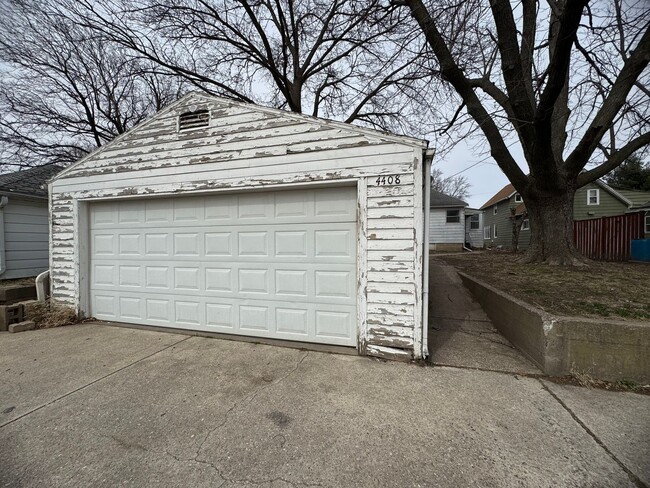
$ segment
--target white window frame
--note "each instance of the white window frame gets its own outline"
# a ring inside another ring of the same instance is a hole
[[[524,219],[522,223],[521,229],[522,231],[526,231],[530,230],[530,226],[529,219]]]
[[[523,203],[523,197],[518,193],[516,193],[515,196],[515,203]]]
[[[460,209],[447,209],[446,212],[446,224],[453,224],[460,223]],[[451,216],[452,219],[458,219],[456,220],[450,220],[450,216],[450,212],[454,212],[457,214]]]
[[[587,205],[590,206],[594,206],[599,205],[600,201],[600,193],[599,189],[587,189]],[[596,199],[595,203],[592,203],[591,200],[592,195],[595,195]]]
[[[497,215],[498,211],[498,206],[496,203],[493,207],[493,215]]]
[[[491,228],[489,225],[484,227],[484,239],[491,239]]]
[[[470,220],[470,230],[479,230],[480,228],[480,215],[478,214],[472,214],[474,215],[470,215],[469,222]],[[476,224],[476,227],[473,227],[473,224]]]
[[[650,233],[650,213],[647,213],[645,216],[645,233]]]
[[[497,223],[493,224],[493,232],[492,230],[493,238],[496,239],[498,237],[497,232]]]

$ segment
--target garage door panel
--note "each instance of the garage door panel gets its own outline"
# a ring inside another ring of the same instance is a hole
[[[198,294],[208,297],[231,297],[236,295],[251,300],[276,298],[282,300],[292,300],[297,302],[316,301],[323,303],[356,305],[356,275],[347,264],[330,264],[272,263],[262,267],[245,262],[197,263],[193,261],[178,262],[174,265],[167,265],[168,261],[153,261],[138,265],[112,265],[107,262],[94,263],[91,273],[92,290],[109,291],[127,290],[131,293],[164,292],[190,296]],[[140,281],[136,282],[136,271]]]
[[[356,345],[356,194],[353,188],[311,190],[124,201],[118,204],[103,202],[91,206],[91,245],[90,254],[91,313],[99,319],[254,336],[345,345]]]
[[[234,298],[196,299],[196,295],[180,296],[163,299],[154,294],[142,294],[130,296],[114,293],[96,294],[93,299],[94,317],[103,320],[129,322],[145,325],[180,328],[181,329],[227,333],[241,335],[325,343],[341,345],[350,345],[356,334],[356,319],[355,308],[348,306],[315,304],[310,302],[300,303],[292,301],[269,301]],[[121,311],[128,314],[129,320],[120,315]]]
[[[248,227],[217,227],[196,229],[192,232],[180,231],[171,227],[160,227],[154,232],[146,230],[122,229],[115,230],[109,235],[106,230],[99,231],[93,230],[91,234],[91,255],[96,260],[105,257],[118,257],[122,260],[134,260],[172,258],[176,261],[197,261],[204,262],[208,256],[210,261],[224,261],[240,260],[268,262],[271,257],[274,262],[356,263],[356,225],[347,223],[341,224],[329,224],[327,230],[322,230],[321,224],[288,225],[279,230],[274,229],[253,231]]]

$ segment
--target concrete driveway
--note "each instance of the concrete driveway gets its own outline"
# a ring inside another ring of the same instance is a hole
[[[392,363],[357,357],[90,324],[0,336],[0,486],[180,486],[184,487],[227,486],[519,486],[640,486],[650,483],[650,397],[559,386],[531,377],[469,369]]]

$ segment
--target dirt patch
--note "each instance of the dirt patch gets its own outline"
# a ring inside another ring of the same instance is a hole
[[[75,311],[72,307],[49,300],[48,302],[38,302],[32,303],[25,309],[25,318],[34,322],[37,328],[49,328],[70,325],[78,322]]]
[[[625,263],[593,262],[587,267],[555,267],[546,265],[520,264],[515,262],[517,255],[503,251],[486,251],[474,253],[446,255],[441,254],[432,255],[433,259],[440,259],[462,271],[504,292],[553,314],[587,317],[606,317],[619,319],[650,320],[650,265],[643,263]]]

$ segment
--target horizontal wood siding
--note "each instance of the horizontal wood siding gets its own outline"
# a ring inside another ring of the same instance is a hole
[[[462,208],[450,209],[448,210],[460,210],[459,223],[447,223],[447,208],[432,208],[430,212],[429,239],[429,244],[444,243],[450,243],[463,244],[465,236],[464,211]]]
[[[365,353],[388,357],[412,357],[420,346],[415,332],[423,304],[416,298],[421,257],[415,229],[422,218],[421,189],[418,185],[422,148],[415,142],[406,142],[377,133],[344,129],[340,125],[276,112],[270,113],[255,107],[198,97],[161,114],[61,175],[51,186],[52,239],[51,244],[53,295],[56,299],[80,307],[81,297],[79,267],[84,258],[76,252],[80,202],[98,199],[149,197],[163,195],[184,195],[200,192],[243,191],[290,188],[298,185],[359,181],[359,188],[367,188],[359,198],[360,212],[359,234],[364,255],[359,258],[364,267],[359,277],[360,289],[359,307],[364,306],[360,318],[359,330],[366,334],[360,347]],[[211,110],[210,127],[177,133],[176,117],[191,104]],[[400,175],[400,184],[383,184],[375,182],[378,175]]]
[[[415,216],[413,179],[409,174],[408,186],[376,186],[372,178],[368,178],[368,259],[367,300],[368,354],[392,359],[410,357],[414,348],[415,309],[416,303],[415,274],[415,233],[413,224]]]
[[[478,216],[479,221],[478,229],[472,229],[471,226],[469,215],[466,215],[465,224],[465,240],[469,243],[471,247],[476,248],[480,248],[484,247],[483,215],[482,211],[474,214]]]
[[[574,220],[592,219],[602,217],[620,215],[624,214],[628,208],[627,204],[611,194],[605,189],[599,185],[592,182],[576,191],[574,199],[573,212]],[[587,205],[587,195],[589,189],[597,189],[599,192],[599,205]]]
[[[7,205],[3,208],[4,227],[5,261],[6,271],[2,274],[1,279],[9,279],[34,276],[48,269],[49,262],[48,253],[48,211],[46,199],[42,201],[9,196]]]

